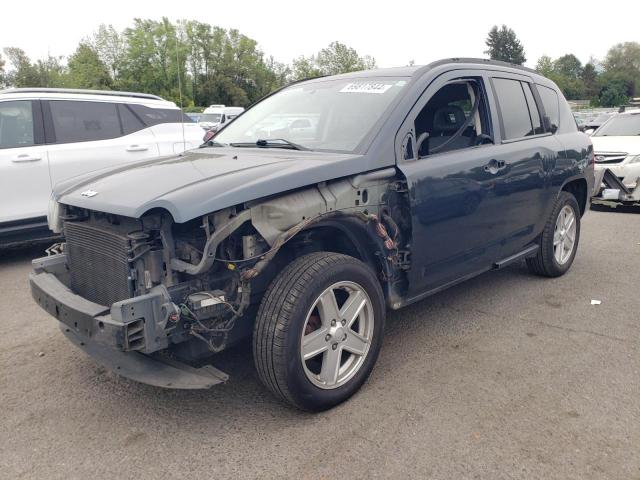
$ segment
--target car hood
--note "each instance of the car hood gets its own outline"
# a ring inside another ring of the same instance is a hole
[[[61,203],[99,211],[137,218],[153,208],[162,208],[169,211],[176,222],[181,223],[211,212],[237,204],[320,182],[367,171],[366,157],[362,155],[285,150],[281,149],[210,147],[191,151],[179,156],[139,162],[122,167],[98,171],[60,183],[54,189],[54,198]]]
[[[624,152],[630,155],[640,155],[640,136],[592,136],[591,139],[593,143],[595,153],[614,152]]]

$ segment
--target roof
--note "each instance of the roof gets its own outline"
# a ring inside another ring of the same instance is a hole
[[[440,66],[452,64],[471,65],[475,65],[485,67],[490,66],[513,69],[525,72],[529,75],[533,74],[541,76],[539,72],[524,66],[501,61],[487,59],[460,57],[455,57],[440,60],[424,65],[417,65],[400,67],[384,68],[352,72],[333,76],[331,78],[383,77],[387,76],[394,77],[418,77],[427,71]],[[328,78],[329,76],[316,78]],[[312,78],[307,80],[314,80]]]
[[[12,98],[48,98],[89,100],[112,101],[131,101],[137,103],[150,104],[176,107],[175,103],[166,100],[158,96],[144,93],[103,90],[75,89],[55,88],[14,88],[0,91],[0,97],[8,96]]]

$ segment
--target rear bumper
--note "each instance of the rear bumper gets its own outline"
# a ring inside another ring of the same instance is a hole
[[[164,329],[168,316],[170,301],[167,293],[163,289],[116,303],[108,307],[91,302],[72,292],[62,281],[66,266],[66,254],[61,254],[33,260],[34,269],[29,278],[33,298],[42,308],[57,319],[64,334],[75,344],[105,367],[121,375],[140,382],[162,387],[187,389],[208,388],[227,379],[227,375],[210,366],[197,369],[168,359],[155,352],[166,349],[168,342]]]

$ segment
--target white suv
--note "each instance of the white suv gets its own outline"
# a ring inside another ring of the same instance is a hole
[[[103,91],[29,88],[0,91],[0,189],[2,196],[0,203],[0,246],[27,240],[33,240],[51,235],[46,226],[47,207],[53,185],[62,180],[88,172],[131,162],[174,154],[197,147],[202,143],[203,131],[173,103],[153,95],[133,93]]]
[[[597,129],[591,138],[594,146],[595,160],[595,170],[609,168],[628,188],[636,188],[640,174],[640,109],[633,109],[613,116]]]

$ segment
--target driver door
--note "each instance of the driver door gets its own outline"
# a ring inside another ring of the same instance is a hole
[[[497,119],[493,97],[489,93],[489,81],[481,70],[459,71],[442,74],[429,85],[409,114],[399,132],[396,153],[399,159],[398,166],[408,181],[412,221],[412,253],[409,298],[415,298],[427,292],[437,290],[489,268],[501,256],[501,235],[500,220],[507,207],[503,198],[496,195],[496,187],[504,173],[502,165],[496,161],[501,146],[493,144]],[[417,140],[426,131],[430,136],[418,146]]]

